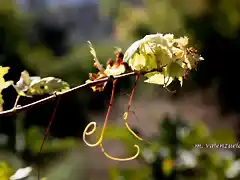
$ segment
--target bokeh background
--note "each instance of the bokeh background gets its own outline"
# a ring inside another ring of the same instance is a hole
[[[199,50],[205,61],[201,62],[196,71],[191,72],[189,80],[185,82],[182,89],[177,82],[170,88],[177,89],[177,93],[170,93],[161,87],[140,82],[131,107],[133,112],[129,118],[129,123],[136,132],[153,144],[136,141],[126,129],[123,122],[123,114],[126,110],[130,93],[133,86],[134,78],[126,78],[120,81],[117,87],[117,92],[104,141],[104,147],[109,154],[118,157],[128,157],[135,153],[134,144],[139,144],[141,148],[140,157],[135,160],[127,162],[118,162],[107,159],[102,153],[100,149],[87,147],[82,140],[82,132],[89,121],[96,121],[100,126],[103,122],[110,97],[111,87],[107,87],[104,92],[93,92],[90,88],[82,89],[61,100],[50,133],[44,147],[43,152],[39,154],[40,145],[55,105],[55,100],[11,116],[0,117],[0,180],[8,180],[12,174],[20,168],[30,167],[34,169],[22,179],[29,180],[37,179],[38,166],[41,166],[41,177],[45,177],[49,180],[159,180],[169,179],[190,180],[214,180],[239,179],[240,167],[238,148],[204,149],[198,149],[193,146],[197,143],[206,143],[235,144],[240,142],[240,95],[239,78],[240,56],[240,0],[67,0],[0,0],[0,65],[7,66],[11,68],[5,79],[17,82],[23,70],[27,70],[31,75],[44,77],[51,76],[58,77],[69,83],[73,87],[83,83],[88,79],[88,73],[96,71],[93,66],[93,60],[86,41],[90,40],[96,49],[98,57],[103,64],[110,58],[115,58],[114,47],[120,47],[124,50],[136,40],[152,33],[172,33],[178,36],[188,36],[192,46]],[[13,87],[3,90],[4,110],[12,109],[17,95]],[[43,97],[21,98],[19,104],[23,105],[37,100]]]

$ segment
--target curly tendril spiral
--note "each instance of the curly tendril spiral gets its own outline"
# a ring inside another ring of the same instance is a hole
[[[110,155],[104,150],[102,143],[103,137],[103,133],[100,137],[98,141],[94,144],[88,143],[86,139],[86,135],[92,135],[96,130],[96,122],[90,122],[86,127],[83,134],[83,140],[88,146],[92,147],[96,147],[96,146],[100,145],[100,147],[105,156],[110,159],[118,161],[129,161],[134,159],[137,158],[140,153],[140,149],[138,145],[135,145],[133,146],[137,148],[137,151],[135,155],[131,157],[125,158],[117,158]],[[88,131],[91,126],[93,126],[92,130]]]
[[[135,144],[134,147],[138,148],[137,149],[137,151],[135,155],[131,157],[125,158],[119,158],[113,157],[107,153],[105,151],[102,145],[102,143],[100,143],[100,147],[105,156],[109,158],[110,159],[118,161],[128,161],[133,160],[138,157],[139,153],[140,155],[140,150],[139,146]]]
[[[137,149],[137,151],[135,155],[131,157],[125,158],[117,158],[112,156],[105,152],[105,151],[102,144],[104,134],[107,123],[111,109],[113,101],[114,96],[114,92],[116,83],[116,80],[114,80],[113,84],[112,93],[108,110],[106,114],[106,115],[103,127],[101,133],[100,137],[96,143],[94,144],[90,144],[92,143],[87,142],[86,138],[87,134],[88,136],[93,134],[96,130],[96,122],[90,122],[86,127],[83,133],[83,140],[85,143],[87,145],[91,147],[95,147],[99,145],[102,151],[107,158],[118,161],[129,161],[134,159],[139,155],[140,151],[140,149],[138,145],[134,145]],[[90,130],[89,130],[92,125],[94,127]]]
[[[101,135],[98,141],[94,144],[92,144],[88,143],[86,139],[86,135],[88,135],[88,136],[93,134],[96,130],[96,122],[90,122],[86,127],[83,133],[83,140],[87,145],[91,147],[95,147],[97,146],[102,142],[103,136]],[[91,126],[93,126],[92,130],[88,131]]]

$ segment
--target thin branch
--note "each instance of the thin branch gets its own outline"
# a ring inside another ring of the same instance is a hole
[[[47,102],[55,99],[56,97],[56,95],[54,94],[47,97],[29,104],[22,106],[19,105],[9,110],[7,110],[0,112],[0,116],[6,116],[14,114],[19,111],[22,111],[26,109],[31,108],[36,106]],[[110,79],[108,78],[105,78],[101,79],[86,83],[75,87],[63,92],[59,92],[57,93],[57,97],[59,97],[65,95],[70,94],[81,89],[82,88],[94,86],[101,83],[107,82]],[[132,72],[123,74],[115,76],[114,75],[114,79],[120,79],[125,77],[132,76],[139,74],[139,72]],[[143,74],[145,74],[144,72]]]
[[[53,122],[57,109],[57,108],[59,104],[60,99],[55,93],[56,99],[57,97],[55,108],[54,106],[54,110],[53,112],[49,123],[44,135],[44,138],[41,144],[40,149],[40,153],[42,152],[43,148],[43,146],[46,140],[50,130],[50,128]],[[40,164],[39,166],[38,175],[38,179],[40,179]]]

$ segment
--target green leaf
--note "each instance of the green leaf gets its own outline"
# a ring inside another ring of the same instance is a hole
[[[184,70],[179,63],[175,62],[171,62],[167,67],[167,75],[173,78],[176,77],[180,77],[184,76]]]
[[[143,69],[146,65],[147,61],[145,57],[144,56],[144,55],[136,53],[133,58],[131,58],[129,62],[129,66],[132,67],[133,70],[135,70],[139,71]]]
[[[28,96],[32,97],[31,96],[26,94],[25,92],[27,92],[31,85],[31,83],[39,82],[41,79],[41,77],[37,76],[30,77],[28,72],[27,71],[23,71],[21,74],[19,81],[15,84],[17,85],[13,85],[19,95],[24,96]]]
[[[157,72],[152,72],[145,74],[144,77],[149,78],[143,82],[149,83],[161,85],[164,85],[164,87],[169,85],[173,80],[173,78],[171,77],[167,77],[162,74],[163,73]]]
[[[128,63],[129,61],[136,52],[142,43],[142,40],[137,40],[139,41],[134,42],[126,51],[124,54],[123,61]]]
[[[173,60],[172,53],[170,49],[168,49],[170,48],[165,46],[159,45],[158,46],[160,47],[155,50],[155,55],[157,60],[160,67],[165,66],[172,62]]]
[[[38,76],[36,76],[30,77],[27,71],[23,71],[21,75],[20,80],[14,86],[19,95],[24,96],[31,97],[37,95],[52,94],[56,92],[62,92],[67,90],[70,89],[69,84],[66,82],[61,80],[61,79],[53,77],[48,77],[40,79],[42,78]]]
[[[168,34],[164,35],[159,33],[155,34],[146,35],[143,39],[141,39],[133,43],[126,51],[123,58],[124,62],[128,62],[138,50],[140,47],[140,49],[143,53],[146,49],[146,46],[143,46],[147,44],[149,46],[148,43],[154,43],[163,46],[167,47],[171,46],[172,40],[173,40],[173,36],[172,34]],[[149,48],[154,51],[151,46]],[[156,49],[156,46],[155,47]]]
[[[133,58],[130,59],[128,63],[129,65],[132,69],[132,70],[143,71],[150,71],[154,69],[157,69],[157,65],[156,58],[153,54],[149,54],[141,53],[143,54],[135,53],[133,57]]]
[[[177,78],[184,76],[184,67],[188,67],[190,70],[194,64],[196,67],[196,63],[200,60],[204,60],[197,53],[197,51],[193,48],[187,48],[188,38],[186,37],[175,39],[173,34],[162,34],[158,33],[154,34],[147,35],[143,38],[133,43],[125,52],[123,60],[128,63],[132,70],[143,71],[150,71],[156,68],[160,72],[162,68],[168,66],[168,76],[173,77],[177,77]],[[180,82],[182,85],[182,79],[180,78]]]

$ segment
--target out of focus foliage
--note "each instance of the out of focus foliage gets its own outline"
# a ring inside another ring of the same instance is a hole
[[[14,52],[17,51],[18,47],[24,40],[24,27],[25,29],[27,24],[25,24],[22,18],[24,15],[20,13],[17,9],[17,7],[13,2],[12,0],[1,0],[0,5],[0,19],[1,17],[0,26],[0,40],[1,38],[0,45],[1,49],[0,50],[0,55],[4,52],[9,54]]]
[[[141,145],[141,156],[137,159],[143,167],[135,169],[119,169],[116,167],[110,170],[110,179],[115,180],[119,179],[121,177],[125,180],[135,179],[142,180],[147,180],[152,179],[156,180],[171,179],[179,179],[183,180],[190,179],[217,180],[238,179],[240,176],[240,171],[239,160],[234,151],[235,149],[218,149],[214,148],[206,149],[201,149],[195,148],[195,144],[233,144],[237,142],[233,134],[229,131],[220,129],[214,132],[210,133],[206,126],[202,123],[194,124],[184,120],[178,117],[174,119],[167,117],[161,121],[159,128],[160,135],[150,139],[151,145],[143,143]],[[115,135],[125,146],[129,152],[133,151],[133,146],[136,142],[125,129],[114,127],[109,127],[105,135],[105,140],[112,140]]]
[[[132,1],[108,0],[101,0],[100,8],[103,15],[114,16],[116,17],[116,29],[117,37],[121,40],[126,40],[140,38],[145,35],[154,32],[158,32],[165,33],[169,32],[178,33],[195,33],[185,27],[186,18],[196,19],[203,16],[207,15],[211,15],[211,19],[212,23],[216,30],[225,36],[234,37],[240,25],[240,2],[237,0],[219,0],[215,1],[207,0],[198,0],[194,1],[188,0],[148,0],[136,1],[136,3],[131,3]]]
[[[132,5],[126,1],[114,0],[101,0],[103,6],[109,15],[116,18],[116,37],[121,41],[132,41],[145,35],[158,32],[163,33],[173,33],[177,35],[188,34],[194,39],[198,39],[201,43],[195,43],[204,46],[209,70],[203,73],[203,82],[210,82],[214,73],[226,79],[222,86],[228,88],[228,94],[231,94],[236,101],[240,102],[236,96],[240,93],[236,88],[229,88],[229,79],[238,78],[234,73],[238,73],[239,66],[238,61],[239,48],[240,4],[240,0],[218,0],[214,1],[208,0],[142,0],[144,7]],[[232,177],[238,179],[239,160],[232,152],[223,149],[203,151],[193,148],[193,143],[236,143],[235,139],[231,137],[229,132],[221,131],[211,134],[204,125],[193,126],[177,121],[165,121],[161,124],[159,137],[152,138],[153,145],[141,144],[142,154],[139,160],[147,165],[142,169],[125,170],[113,168],[110,173],[111,179],[115,180],[121,177],[127,179],[157,179],[171,179],[175,176],[185,179],[199,179],[220,180]],[[67,52],[62,56],[56,56],[54,47],[50,46],[46,43],[29,38],[30,27],[37,32],[40,28],[34,29],[37,19],[33,16],[27,16],[19,11],[11,0],[0,0],[0,65],[11,67],[6,80],[18,80],[21,71],[27,69],[32,71],[39,76],[57,76],[67,81],[72,86],[83,83],[87,78],[89,72],[93,71],[92,58],[87,45],[77,45],[68,48]],[[29,151],[36,155],[42,140],[43,134],[38,127],[32,126],[33,121],[39,118],[41,122],[47,118],[29,116],[31,127],[26,131],[22,129]],[[137,141],[124,129],[115,126],[107,128],[105,139],[112,140],[121,139],[130,154],[134,150],[133,145]],[[78,119],[76,112],[97,104],[90,102],[101,97],[100,103],[107,97],[101,94],[95,95],[91,98],[83,93],[75,96],[68,107],[77,109],[68,113]],[[76,147],[77,142],[72,138],[60,140],[50,136],[43,152],[52,153],[71,148]],[[100,61],[106,61],[110,56],[114,57],[113,50],[108,47],[118,46],[125,47],[125,43],[107,42],[97,43],[93,41],[96,50]],[[1,123],[7,122],[7,126],[1,124],[1,129],[10,129],[9,138],[13,142],[19,137],[15,133],[15,117],[10,121],[1,117]],[[0,163],[0,174],[3,178],[9,178],[14,172],[4,163]],[[79,155],[74,154],[68,162],[63,160],[61,170],[66,168],[65,164],[71,164],[76,168],[80,160],[76,159]],[[15,96],[8,94],[5,108],[12,108]],[[233,63],[231,68],[226,68],[226,62],[229,58]],[[51,28],[42,28],[49,36]],[[69,116],[64,118],[61,113],[58,119],[69,120]],[[85,106],[80,106],[76,101],[84,101]],[[62,132],[74,131],[70,128],[66,127]],[[66,107],[61,107],[60,112],[66,111]],[[49,105],[44,111],[52,110]],[[216,60],[219,64],[216,69]],[[101,103],[98,107],[104,107]],[[230,105],[235,104],[230,101]],[[82,151],[80,155],[84,156]]]
[[[1,162],[0,160],[0,179],[3,180],[9,180],[10,177],[13,173],[13,171],[6,162]]]
[[[9,67],[4,67],[0,66],[0,110],[1,112],[3,108],[2,107],[2,106],[4,102],[3,98],[1,92],[2,94],[2,90],[7,88],[8,87],[12,84],[13,84],[13,81],[6,81],[5,82],[4,75],[8,73]]]

